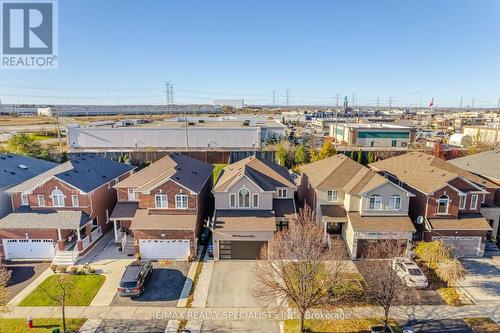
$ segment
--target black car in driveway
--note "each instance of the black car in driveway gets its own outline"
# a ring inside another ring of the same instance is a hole
[[[144,292],[145,286],[147,280],[151,275],[153,268],[150,262],[144,261],[136,261],[128,265],[121,279],[120,284],[117,290],[118,295],[123,296],[140,296]]]
[[[207,245],[210,239],[211,234],[211,230],[209,228],[205,227],[202,231],[200,235],[200,244],[205,245]]]

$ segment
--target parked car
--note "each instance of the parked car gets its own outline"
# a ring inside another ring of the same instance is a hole
[[[400,278],[407,286],[412,287],[424,289],[428,287],[428,280],[414,261],[408,258],[404,258],[393,258],[391,261],[391,266],[395,271]]]
[[[210,239],[211,234],[211,230],[210,229],[205,227],[202,231],[200,237],[200,243],[203,245],[207,245]]]
[[[128,266],[123,274],[117,291],[119,296],[130,296],[130,297],[142,295],[145,289],[145,285],[153,270],[151,263],[146,261],[135,261]]]
[[[371,326],[370,331],[372,333],[392,333],[394,332],[390,326],[385,327],[382,325],[378,325],[376,326]]]

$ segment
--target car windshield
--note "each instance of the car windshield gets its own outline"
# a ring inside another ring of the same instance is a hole
[[[120,285],[120,287],[125,288],[134,288],[138,285],[137,284],[136,282],[121,282]]]
[[[408,268],[408,271],[410,275],[414,275],[419,276],[423,275],[421,271],[419,270],[421,269],[412,268]]]

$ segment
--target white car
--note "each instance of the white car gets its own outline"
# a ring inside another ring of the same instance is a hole
[[[427,279],[415,262],[408,258],[393,258],[391,262],[391,267],[394,269],[396,273],[407,286],[412,287],[424,289],[428,287],[428,281]]]

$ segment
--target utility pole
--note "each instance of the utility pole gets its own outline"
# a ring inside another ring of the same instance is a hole
[[[286,89],[286,105],[289,106],[289,100],[290,94],[289,96],[290,89]]]
[[[463,107],[463,97],[460,97],[460,109],[464,108]]]
[[[57,109],[58,108],[54,108],[54,116],[56,121],[56,125],[58,141],[60,150],[61,155],[63,153],[63,149],[60,132],[60,124],[59,113]]]
[[[475,99],[475,97],[472,98],[471,109],[474,109]]]
[[[338,110],[339,106],[339,93],[337,93],[336,96],[336,107]]]
[[[352,99],[351,104],[353,109],[355,106],[355,93],[352,93]]]
[[[378,109],[379,108],[379,104],[380,100],[381,99],[377,98],[376,103],[376,108]]]
[[[170,104],[172,104],[173,106],[174,102],[174,98],[173,83],[171,83],[170,86]]]
[[[276,90],[272,90],[272,103],[273,107],[275,106]]]

